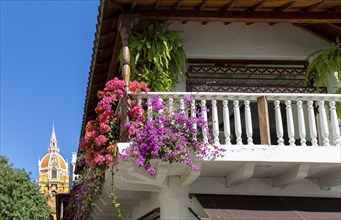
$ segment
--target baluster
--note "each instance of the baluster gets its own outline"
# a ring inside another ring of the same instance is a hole
[[[313,104],[313,102],[314,101],[310,100],[308,102],[308,108],[309,126],[310,134],[312,145],[313,146],[315,147],[318,146],[317,143],[317,132],[315,116]]]
[[[295,146],[295,138],[294,123],[293,119],[292,110],[291,101],[289,100],[287,100],[285,104],[286,104],[286,108],[287,124],[287,129],[289,141],[290,146]]]
[[[247,100],[245,102],[244,100],[245,109],[244,107],[245,113],[245,118],[246,132],[248,145],[253,145],[253,137],[252,139],[253,134],[252,123],[252,119],[250,106],[250,102],[251,101]]]
[[[329,131],[327,118],[326,111],[324,104],[324,101],[321,100],[319,103],[319,114],[321,130],[321,133],[323,141],[323,145],[326,146],[330,146],[329,141]]]
[[[241,120],[240,115],[239,101],[238,100],[234,100],[233,105],[234,103],[234,120],[235,128],[236,140],[236,144],[239,145],[243,145],[241,136],[242,136]]]
[[[275,117],[276,127],[277,141],[278,145],[282,146],[284,145],[284,141],[283,136],[284,135],[283,128],[282,118],[280,106],[280,102],[279,100],[275,100],[274,102],[275,108]]]
[[[219,140],[219,124],[218,117],[217,104],[216,97],[214,96],[212,96],[212,116],[213,132],[214,142],[216,145],[220,145]]]
[[[230,118],[228,106],[228,102],[227,97],[223,97],[223,111],[224,127],[225,143],[227,145],[231,145],[230,134],[231,136],[230,125]]]
[[[301,146],[306,146],[306,135],[305,122],[303,109],[302,102],[300,99],[298,102],[297,100],[297,107],[298,119],[299,131]]]
[[[158,111],[159,120],[160,126],[161,127],[163,127],[163,124],[161,118],[163,114],[163,108],[160,108]],[[158,104],[161,106],[163,106],[163,100],[161,95],[158,100]]]
[[[140,94],[138,94],[137,97],[137,105],[141,106],[142,100],[142,98]]]
[[[153,115],[152,102],[152,98],[149,96],[148,95],[147,104],[148,110],[147,108],[148,112],[148,121],[149,121],[153,120]]]
[[[174,115],[174,111],[173,102],[174,101],[172,97],[169,97],[168,102],[169,117],[172,117]]]
[[[335,101],[331,101],[330,104],[330,109],[331,121],[332,127],[333,139],[333,143],[335,146],[340,147],[340,130],[339,130],[337,114],[336,112]]]
[[[180,114],[184,115],[185,113],[185,109],[184,96],[182,95],[179,97],[180,101]]]
[[[203,127],[202,125],[203,141],[205,144],[208,143],[208,137],[207,132],[208,132],[207,115],[207,110],[205,96],[201,96],[201,114],[204,121],[205,121],[205,125]]]
[[[191,101],[191,119],[196,119],[196,112],[195,101],[193,98]],[[197,131],[195,130],[197,130],[197,124],[195,121],[192,125],[193,130]],[[195,136],[194,134],[193,139],[196,140],[196,135]]]

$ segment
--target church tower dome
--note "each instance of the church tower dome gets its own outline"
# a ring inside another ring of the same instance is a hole
[[[40,192],[44,193],[45,195],[49,195],[49,204],[51,208],[51,214],[55,217],[56,211],[55,200],[55,196],[59,193],[64,193],[68,192],[69,188],[68,164],[60,154],[59,155],[60,150],[58,147],[56,135],[54,125],[52,127],[52,132],[49,145],[48,147],[48,151],[41,160],[38,161],[39,178],[37,182]]]

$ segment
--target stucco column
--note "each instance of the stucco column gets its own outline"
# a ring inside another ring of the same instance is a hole
[[[160,220],[179,219],[189,219],[194,218],[190,214],[188,209],[190,201],[189,198],[189,186],[181,186],[181,180],[180,176],[168,176],[168,187],[164,187],[161,191],[159,195],[160,213]]]

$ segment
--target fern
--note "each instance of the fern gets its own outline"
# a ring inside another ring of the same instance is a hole
[[[341,43],[338,38],[335,43],[332,43],[332,46],[329,48],[317,51],[311,54],[307,58],[309,62],[307,67],[306,78],[306,82],[312,80],[314,81],[314,84],[318,90],[321,85],[325,85],[330,93],[331,89],[328,82],[330,75],[334,75],[338,85],[338,87],[335,93],[337,94],[341,94],[341,80],[340,82],[341,76]],[[341,103],[337,101],[336,105],[336,109],[338,118],[341,118]]]
[[[149,26],[140,33],[133,33],[130,39],[130,43],[129,45],[131,57],[131,80],[145,81],[150,89],[153,91],[167,92],[174,89],[179,78],[185,79],[186,65],[186,61],[187,61],[179,31],[173,31],[168,29],[171,23],[167,22],[160,23],[158,22]]]
[[[306,76],[306,82],[312,80],[314,81],[314,84],[316,87],[319,91],[319,87],[325,85],[330,92],[328,80],[329,76],[335,74],[337,80],[340,85],[341,71],[341,42],[337,39],[335,43],[332,43],[332,46],[329,48],[317,51],[309,55],[307,59],[309,63],[307,67]]]

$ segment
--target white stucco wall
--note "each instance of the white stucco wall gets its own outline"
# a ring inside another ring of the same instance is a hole
[[[266,23],[257,23],[250,25],[243,23],[232,23],[228,25],[224,25],[223,23],[213,22],[204,25],[200,22],[190,22],[183,24],[180,22],[174,22],[171,27],[174,29],[183,31],[181,35],[184,40],[186,53],[189,58],[233,59],[279,59],[304,60],[308,54],[317,50],[328,47],[330,44],[326,41],[291,24],[283,24],[269,25]]]

